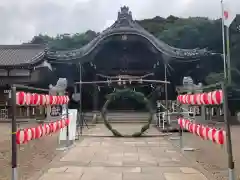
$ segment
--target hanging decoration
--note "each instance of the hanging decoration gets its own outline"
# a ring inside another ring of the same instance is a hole
[[[222,90],[214,90],[216,91],[200,93],[196,94],[189,94],[179,95],[177,98],[178,102],[183,104],[200,105],[219,105],[223,103],[223,94]]]
[[[114,136],[119,137],[130,136],[135,137],[139,137],[149,128],[152,121],[153,111],[150,101],[147,99],[143,93],[133,91],[132,89],[124,89],[122,90],[117,90],[112,93],[107,95],[107,99],[103,107],[101,112],[104,123],[107,128],[112,132]],[[108,120],[106,116],[107,112],[107,108],[110,103],[115,100],[121,98],[129,98],[134,99],[140,103],[142,103],[146,104],[146,108],[148,109],[149,113],[149,117],[147,121],[147,124],[143,126],[139,132],[136,132],[131,135],[124,135],[119,132],[115,129],[114,129]]]

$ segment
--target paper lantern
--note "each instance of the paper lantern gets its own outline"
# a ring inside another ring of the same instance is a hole
[[[181,128],[183,128],[183,122],[182,118],[178,118],[178,123]]]
[[[51,133],[50,129],[51,131],[50,126],[51,125],[47,124],[45,125],[46,131],[46,135],[49,135]]]
[[[215,142],[215,134],[217,130],[214,128],[210,128],[208,132],[208,139],[214,142]]]
[[[26,105],[31,105],[32,99],[32,94],[30,93],[26,93]]]
[[[18,130],[16,133],[16,143],[19,144],[23,144],[23,142],[24,142],[26,138],[26,134],[24,130]]]
[[[17,92],[16,95],[16,104],[22,106],[20,105],[25,105],[26,103],[26,93],[24,92]]]
[[[223,94],[222,90],[217,90],[212,93],[212,98],[213,104],[222,104],[223,102]]]
[[[200,97],[201,105],[207,105],[208,103],[208,94],[206,93],[201,93]]]
[[[54,101],[53,103],[53,96],[51,95],[49,95],[49,104],[52,105],[53,105]]]
[[[215,134],[215,142],[218,144],[222,145],[226,142],[225,141],[226,134],[224,130],[217,130]]]
[[[32,140],[36,138],[36,131],[35,133],[36,129],[34,128],[30,128],[31,130],[32,136]]]
[[[27,128],[26,131],[27,135],[27,139],[26,142],[30,141],[31,139],[32,141],[32,132],[30,128]]]
[[[179,103],[182,103],[182,95],[178,95],[177,99]]]
[[[194,100],[195,95],[193,93],[192,95],[191,93],[189,102],[191,105],[195,105],[196,103]]]
[[[209,105],[213,105],[212,96],[212,92],[208,92],[207,95],[207,101]]]
[[[45,136],[46,134],[46,128],[45,124],[41,126],[42,132],[42,136]]]
[[[53,122],[52,125],[52,129],[53,127],[52,131],[54,134],[57,130],[57,126],[56,122]]]
[[[68,119],[65,120],[66,125],[67,127],[70,123],[70,120]]]
[[[40,138],[41,136],[42,138],[42,130],[41,126],[37,126],[35,129],[36,135],[36,139]]]
[[[52,96],[53,99],[52,104],[53,105],[57,105],[57,96]]]
[[[40,105],[40,95],[35,93],[33,96],[34,98],[33,102],[35,102],[32,104],[36,105]]]
[[[46,103],[46,105],[50,105],[50,96],[49,95],[45,95]]]
[[[186,94],[182,95],[182,104],[185,104],[186,102],[186,95],[184,95]]]
[[[199,135],[203,140],[204,138],[204,128],[206,128],[202,125],[200,125]]]
[[[190,104],[190,99],[191,95],[189,94],[187,94],[186,97],[186,104]]]

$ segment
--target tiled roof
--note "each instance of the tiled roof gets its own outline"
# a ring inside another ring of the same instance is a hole
[[[38,62],[44,58],[45,51],[45,46],[41,45],[31,44],[23,44],[21,45],[0,45],[0,66],[24,66],[37,63]]]

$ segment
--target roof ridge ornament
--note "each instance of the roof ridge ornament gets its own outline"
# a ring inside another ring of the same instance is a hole
[[[132,16],[132,12],[130,10],[129,12],[129,7],[128,6],[125,6],[121,7],[120,11],[118,13],[118,21],[120,21],[124,19],[126,19],[132,21],[133,20]]]

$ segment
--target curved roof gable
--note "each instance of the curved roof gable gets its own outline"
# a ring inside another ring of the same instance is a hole
[[[96,47],[104,40],[108,37],[119,34],[133,35],[137,35],[142,37],[146,39],[160,52],[170,57],[177,58],[188,58],[186,59],[193,58],[197,58],[211,54],[207,49],[181,49],[170,46],[157,38],[147,31],[142,27],[135,21],[133,20],[131,10],[130,12],[128,7],[124,6],[125,7],[122,7],[120,12],[118,12],[118,18],[113,25],[108,28],[105,30],[94,39],[86,45],[81,48],[76,50],[64,51],[48,51],[47,54],[47,58],[52,59],[63,60],[67,60],[78,59],[83,57],[91,53],[94,49]]]

